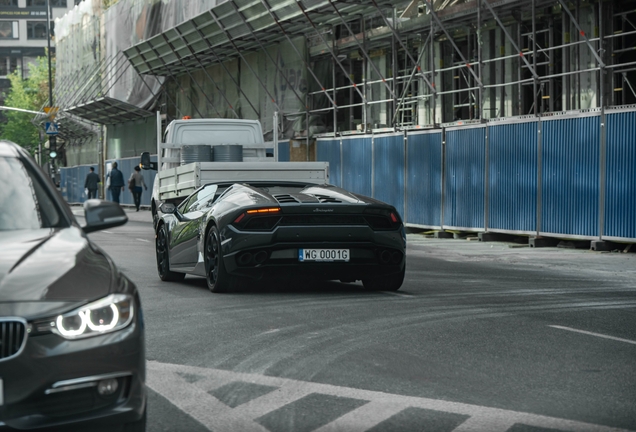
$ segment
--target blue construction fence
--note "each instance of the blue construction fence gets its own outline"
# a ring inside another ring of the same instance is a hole
[[[398,209],[407,225],[420,228],[496,232],[547,236],[578,239],[599,239],[625,241],[636,241],[636,109],[631,107],[561,113],[544,117],[519,117],[466,125],[452,124],[442,128],[393,134],[344,136],[317,139],[317,160],[330,162],[330,182],[351,191],[390,203]]]
[[[110,171],[113,162],[117,162],[119,171],[121,170],[126,182],[134,170],[135,166],[139,165],[140,157],[135,157],[106,160],[104,168],[98,165],[83,165],[65,168],[60,168],[60,191],[68,203],[75,204],[83,203],[87,198],[84,189],[86,176],[90,171],[90,166],[94,167],[96,173],[102,177],[102,171],[105,175]],[[150,206],[152,188],[156,172],[153,170],[142,170],[141,172],[148,189],[143,191],[141,197],[141,206]],[[133,195],[126,186],[124,193],[123,191],[120,196],[120,204],[125,205],[134,205]],[[105,185],[101,185],[99,192],[101,199],[112,200],[110,193],[106,188]],[[151,157],[152,162],[156,162],[156,155]]]

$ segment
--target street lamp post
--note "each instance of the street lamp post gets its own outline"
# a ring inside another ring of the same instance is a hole
[[[51,27],[51,20],[52,10],[50,4],[50,0],[46,0],[47,16],[47,33],[48,65],[49,97],[49,107],[53,110],[53,100],[52,79],[51,40],[52,36]],[[56,154],[56,136],[52,134],[49,138],[49,152],[51,167],[55,174],[55,160]]]

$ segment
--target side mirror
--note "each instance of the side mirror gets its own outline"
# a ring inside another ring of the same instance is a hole
[[[174,214],[177,210],[176,206],[172,203],[164,203],[160,206],[159,210],[163,213],[168,214]]]
[[[104,201],[97,199],[90,199],[84,202],[84,209],[86,224],[82,229],[86,233],[97,231],[122,225],[126,223],[128,219],[123,209],[116,203],[108,201]]]
[[[151,162],[150,153],[148,152],[143,152],[141,155],[140,163],[142,168],[145,170],[157,170],[157,163],[155,162]]]

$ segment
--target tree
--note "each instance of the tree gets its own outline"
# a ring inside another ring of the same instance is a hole
[[[38,57],[36,62],[29,67],[29,76],[26,80],[21,78],[22,72],[18,69],[8,76],[12,86],[5,99],[5,105],[11,107],[39,111],[48,101],[48,57]],[[21,146],[33,154],[38,147],[40,136],[40,129],[32,123],[34,116],[33,114],[14,111],[3,111],[8,121],[0,126],[0,138],[12,141]]]

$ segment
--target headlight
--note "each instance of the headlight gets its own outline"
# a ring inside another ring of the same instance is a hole
[[[51,324],[53,332],[67,339],[76,339],[99,335],[119,330],[129,325],[134,317],[134,303],[133,299],[130,295],[120,294],[113,294],[68,313],[57,316]]]

